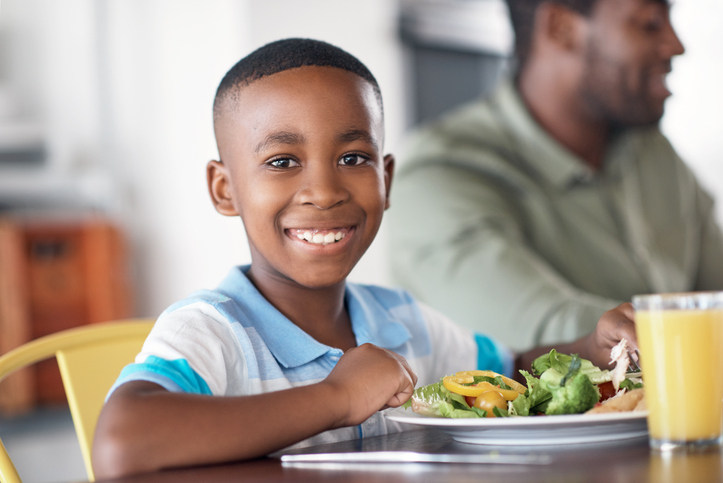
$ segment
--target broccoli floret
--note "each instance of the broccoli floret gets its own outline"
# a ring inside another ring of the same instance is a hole
[[[572,414],[582,413],[592,408],[598,401],[600,396],[598,391],[589,378],[581,369],[581,359],[575,354],[571,359],[567,372],[564,374],[552,368],[545,370],[540,378],[540,385],[551,393],[552,397],[545,410],[545,414],[549,415]]]
[[[566,381],[565,385],[556,389],[552,390],[552,398],[549,403],[545,412],[548,415],[577,414],[582,413],[592,408],[598,401],[600,396],[597,390],[590,380],[588,376],[579,372]]]

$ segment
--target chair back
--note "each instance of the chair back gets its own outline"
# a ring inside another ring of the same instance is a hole
[[[58,362],[72,418],[89,480],[94,481],[91,459],[91,454],[95,427],[107,393],[124,366],[132,362],[140,350],[154,323],[153,319],[131,319],[121,321],[93,324],[66,330],[31,341],[11,351],[0,357],[0,380],[19,369],[55,356]],[[20,476],[0,440],[0,473],[3,483],[21,483]]]

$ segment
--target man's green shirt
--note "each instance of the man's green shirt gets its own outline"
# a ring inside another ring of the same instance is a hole
[[[414,134],[396,177],[388,223],[395,281],[461,324],[490,335],[520,351],[536,345],[570,341],[593,331],[601,314],[639,293],[723,289],[723,238],[714,217],[713,202],[657,128],[630,129],[613,136],[601,171],[595,171],[549,136],[530,115],[512,84],[504,82],[490,98],[470,104]]]

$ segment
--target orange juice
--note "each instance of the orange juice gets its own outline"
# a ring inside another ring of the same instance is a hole
[[[723,409],[723,307],[704,310],[673,309],[663,310],[636,310],[635,320],[642,365],[646,399],[649,414],[648,421],[651,443],[655,446],[656,442],[685,443],[715,440],[721,436]]]

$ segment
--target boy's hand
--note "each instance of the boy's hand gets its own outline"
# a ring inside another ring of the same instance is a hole
[[[617,345],[623,337],[628,341],[628,352],[633,353],[638,349],[634,320],[634,309],[631,303],[623,303],[615,308],[604,313],[599,320],[596,329],[587,339],[587,350],[588,358],[597,366],[604,369],[610,365],[610,359],[611,349]]]
[[[336,366],[322,383],[331,386],[342,409],[342,418],[339,422],[338,427],[359,425],[377,411],[389,407],[399,407],[411,397],[417,381],[417,376],[403,357],[391,351],[369,344],[364,344],[349,350],[341,357]]]

